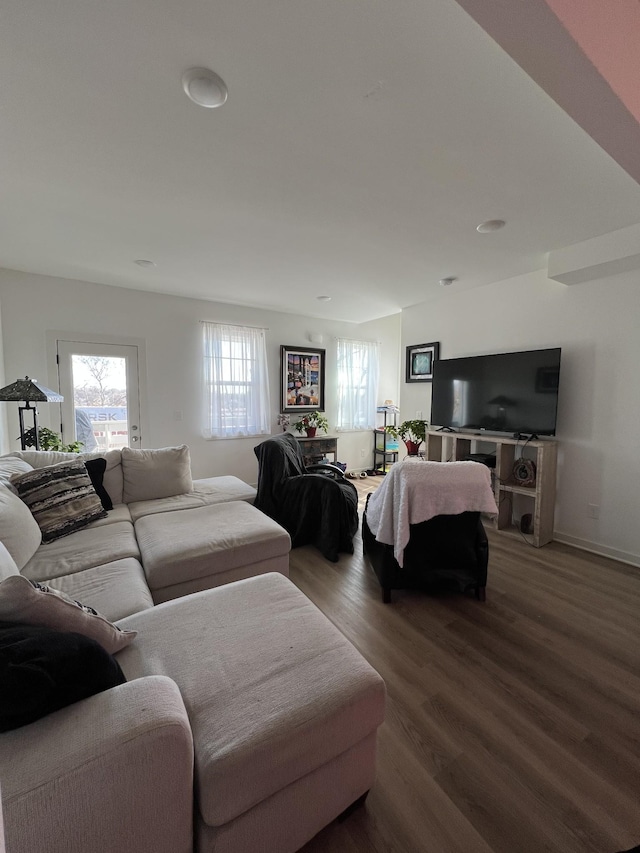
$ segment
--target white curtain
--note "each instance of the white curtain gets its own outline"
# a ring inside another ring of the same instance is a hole
[[[237,437],[270,434],[270,404],[265,329],[203,322],[203,355],[204,415],[203,432],[204,438]]]
[[[357,430],[374,429],[376,425],[376,410],[378,395],[380,345],[375,342],[337,339],[338,392],[338,405],[337,428],[341,430]]]

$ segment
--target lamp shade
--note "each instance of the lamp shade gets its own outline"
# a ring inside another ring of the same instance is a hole
[[[41,384],[37,380],[33,380],[26,376],[24,380],[19,380],[0,389],[0,401],[54,402],[63,402],[65,397]]]

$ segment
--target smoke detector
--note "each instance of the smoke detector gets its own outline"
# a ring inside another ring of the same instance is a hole
[[[188,97],[196,104],[206,108],[217,108],[226,102],[228,95],[228,91],[225,83],[216,73],[209,69],[200,67],[187,70],[182,76],[182,82],[183,88]]]

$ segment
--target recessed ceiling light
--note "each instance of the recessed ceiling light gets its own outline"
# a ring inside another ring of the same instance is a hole
[[[224,104],[228,96],[228,91],[225,83],[215,72],[205,68],[191,68],[182,74],[182,85],[187,96],[196,104],[206,108],[215,108]]]
[[[323,295],[321,295],[316,297],[318,301],[326,302],[331,301],[332,296]]]
[[[496,219],[492,219],[494,220],[489,220],[482,223],[477,226],[477,231],[481,233],[487,233],[496,231],[504,227],[506,223],[504,220]]]
[[[448,286],[454,283],[457,279],[456,277],[448,277],[439,280],[439,284],[442,286]]]
[[[137,265],[144,268],[149,268],[156,267],[156,263],[151,260],[147,259],[137,259],[133,262]]]

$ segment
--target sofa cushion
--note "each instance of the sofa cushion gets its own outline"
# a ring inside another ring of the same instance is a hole
[[[61,592],[18,575],[10,577],[0,583],[0,622],[14,623],[44,626],[53,630],[77,632],[96,640],[111,654],[123,648],[135,638],[136,632],[122,631],[94,609],[70,598]]]
[[[33,470],[33,466],[24,460],[16,456],[10,455],[0,457],[0,479],[3,483],[8,484],[12,475],[26,473]]]
[[[51,580],[48,585],[53,589],[61,591],[68,596],[94,608],[111,621],[120,619],[153,606],[153,600],[141,564],[134,557],[115,561]]]
[[[147,580],[152,591],[202,577],[206,577],[289,553],[290,541],[288,533],[274,521],[246,502],[237,501],[181,511],[145,516],[134,523]]]
[[[127,503],[168,497],[189,492],[192,488],[192,484],[189,449],[186,445],[156,449],[134,450],[124,447],[121,452],[123,477],[123,501]]]
[[[132,519],[128,505],[122,503],[114,505],[113,509],[108,511],[105,517],[92,522],[88,529],[93,529],[98,527],[120,522],[125,522],[132,523]]]
[[[132,523],[123,521],[109,524],[98,523],[85,528],[71,535],[42,545],[23,568],[22,573],[29,579],[46,582],[52,579],[117,560],[132,557],[138,559],[140,554]]]
[[[64,633],[39,626],[0,624],[0,731],[6,731],[29,724],[42,717],[87,697],[119,685],[126,681],[118,662],[96,641],[77,633]]]
[[[36,552],[42,542],[42,533],[37,523],[26,504],[12,491],[5,485],[0,484],[0,541],[2,541],[15,562],[19,570],[23,568]]]
[[[57,451],[36,451],[28,450],[15,452],[11,455],[24,461],[35,468],[44,467],[80,458],[84,460],[102,457],[106,459],[107,463],[104,479],[104,485],[113,503],[117,504],[122,502],[122,490],[123,486],[122,479],[121,452],[118,448],[104,452],[99,451],[90,453],[75,454]],[[2,457],[3,461],[8,457]]]
[[[132,502],[129,506],[133,522],[146,515],[211,505],[224,502],[241,500],[253,504],[256,494],[256,489],[234,476],[221,476],[202,480],[193,480],[193,488],[189,493],[177,495],[161,499]]]
[[[52,542],[61,537],[66,536],[88,525],[92,521],[105,516],[106,512],[92,484],[84,460],[76,460],[38,469],[21,475],[14,475],[11,480],[21,498],[30,509],[42,532],[43,542]]]
[[[234,476],[227,475],[194,480],[192,494],[200,496],[206,505],[228,501],[236,501],[241,500],[253,504],[257,493],[254,487]]]
[[[19,571],[15,562],[6,548],[4,544],[0,541],[0,582],[6,578],[11,576],[18,575]]]
[[[94,488],[101,502],[104,509],[108,511],[113,509],[113,503],[103,483],[107,462],[102,456],[94,459],[85,459],[84,463]]]
[[[42,467],[49,467],[64,462],[76,460],[82,456],[76,453],[59,451],[29,450],[23,450],[21,451],[15,451],[11,455],[25,461],[35,469]]]
[[[291,581],[278,574],[266,574],[165,603],[121,621],[120,626],[139,630],[137,641],[119,653],[118,660],[128,679],[163,673],[177,682],[188,712],[194,737],[197,786],[201,816],[208,825],[221,826],[342,753],[375,731],[384,718],[384,682],[354,647]]]

